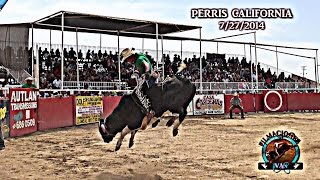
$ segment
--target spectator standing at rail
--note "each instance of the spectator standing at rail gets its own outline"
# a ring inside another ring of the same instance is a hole
[[[241,111],[241,119],[242,119],[246,118],[244,117],[243,106],[241,106],[242,101],[239,97],[238,93],[235,93],[233,98],[231,99],[230,104],[231,102],[230,113],[230,119],[233,119],[232,115],[232,111],[237,108],[238,109]]]
[[[3,121],[7,120],[6,119],[6,105],[3,102],[5,101],[1,100],[2,107],[3,106],[5,107],[0,108],[2,112],[1,112],[0,127],[0,151],[4,149],[5,149],[5,143],[4,136],[2,131],[3,127]],[[4,112],[5,114],[3,114]]]
[[[25,79],[25,81],[26,83],[22,85],[22,88],[37,88],[35,84],[33,84],[33,78],[31,77],[29,77]]]
[[[3,121],[1,118],[0,123],[0,151],[4,149],[5,149],[5,143],[3,134],[2,129],[2,123],[3,125],[2,121]]]

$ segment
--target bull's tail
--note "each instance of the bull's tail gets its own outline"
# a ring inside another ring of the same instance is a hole
[[[178,72],[177,70],[176,75],[180,73],[181,72],[183,72],[181,71],[187,67],[185,63],[183,62],[181,62],[178,68]]]
[[[183,82],[188,83],[188,80],[183,78],[182,79],[182,75],[180,73],[187,67],[185,63],[183,62],[181,62],[178,68],[178,70],[175,74],[175,77],[179,80]]]

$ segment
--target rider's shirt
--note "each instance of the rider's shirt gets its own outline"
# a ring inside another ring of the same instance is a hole
[[[141,53],[136,53],[137,60],[135,62],[135,66],[139,71],[142,74],[146,73],[146,69],[144,63],[145,62],[149,64],[150,68],[149,74],[150,73],[151,73],[153,69],[149,59],[143,54]]]

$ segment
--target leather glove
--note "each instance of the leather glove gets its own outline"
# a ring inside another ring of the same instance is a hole
[[[148,80],[151,76],[152,75],[148,72],[145,73],[145,78]]]
[[[134,72],[131,76],[131,79],[138,79],[140,77],[139,74],[135,73]]]

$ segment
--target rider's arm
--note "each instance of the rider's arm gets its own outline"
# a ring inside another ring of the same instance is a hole
[[[143,61],[143,63],[145,67],[145,72],[149,72],[151,69],[150,65],[148,65],[150,64],[145,61]]]

